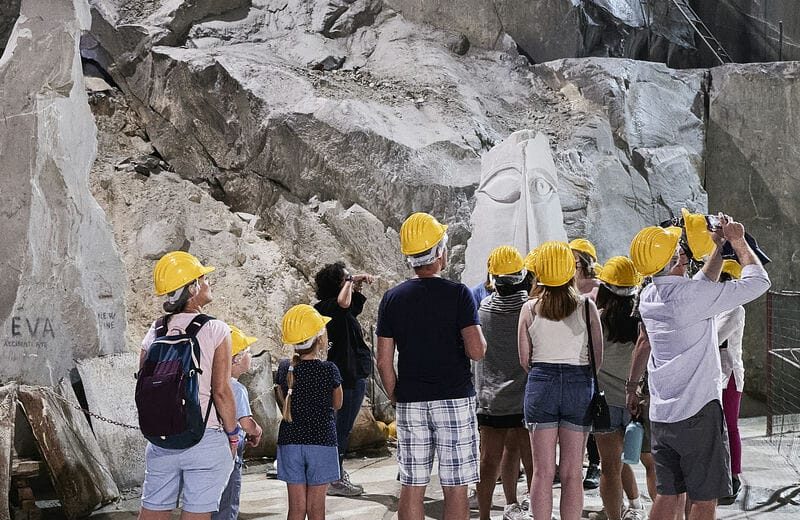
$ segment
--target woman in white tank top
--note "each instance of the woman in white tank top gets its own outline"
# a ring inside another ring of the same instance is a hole
[[[532,299],[523,306],[518,329],[519,362],[528,373],[524,404],[525,420],[530,433],[534,463],[534,474],[531,489],[531,505],[535,519],[550,519],[552,512],[552,483],[555,472],[557,443],[560,454],[559,470],[562,488],[560,507],[561,518],[565,520],[579,520],[583,507],[582,464],[587,435],[591,428],[589,408],[594,389],[589,361],[588,340],[591,332],[597,366],[602,363],[602,333],[599,316],[593,301],[579,295],[574,283],[575,262],[568,244],[564,242],[546,242],[539,247],[534,262],[534,270],[538,282],[532,293]]]

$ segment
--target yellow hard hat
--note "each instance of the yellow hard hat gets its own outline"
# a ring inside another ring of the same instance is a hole
[[[736,260],[730,259],[724,259],[722,267],[722,272],[729,274],[732,278],[736,279],[740,279],[742,274],[742,267]]]
[[[419,212],[413,214],[406,219],[402,225],[400,231],[401,251],[403,255],[408,256],[415,255],[424,252],[433,248],[441,241],[444,236],[448,226],[442,224],[434,217],[426,213]]]
[[[686,209],[682,207],[681,211],[686,232],[686,239],[689,247],[695,260],[700,260],[713,252],[715,247],[714,243],[709,232],[705,216],[701,214],[692,214]]]
[[[538,283],[545,286],[554,287],[561,286],[567,283],[574,277],[576,270],[575,261],[571,250],[569,246],[566,242],[554,241],[549,241],[541,244],[537,249],[537,253],[534,260],[534,265]]]
[[[204,275],[214,271],[215,267],[203,266],[195,256],[183,251],[174,251],[168,253],[161,257],[154,267],[153,276],[156,295],[161,296],[172,292],[182,287]]]
[[[232,356],[235,356],[246,349],[252,344],[256,342],[258,338],[245,335],[239,328],[233,325],[229,325],[231,330],[232,348]]]
[[[396,421],[393,421],[387,425],[386,433],[387,437],[395,439],[397,436],[397,426]]]
[[[538,246],[528,253],[524,260],[524,265],[527,270],[535,275],[535,259],[538,253]]]
[[[514,246],[499,246],[491,251],[488,261],[488,270],[491,275],[499,276],[517,273],[525,269],[524,261],[520,253]]]
[[[666,228],[651,226],[639,231],[632,241],[630,248],[630,257],[637,271],[644,276],[650,276],[662,270],[674,255],[682,232],[681,228],[673,226]]]
[[[638,286],[642,281],[642,276],[637,271],[632,261],[627,256],[616,256],[609,259],[600,270],[597,278],[603,282],[613,285],[623,287],[631,287]]]
[[[285,314],[282,321],[282,340],[285,345],[300,345],[317,336],[331,319],[330,317],[323,316],[312,306],[305,304],[301,304],[291,307]]]
[[[597,255],[596,250],[593,244],[587,240],[583,238],[579,238],[572,240],[569,244],[570,249],[582,252],[587,254],[591,256],[593,260],[597,261]]]

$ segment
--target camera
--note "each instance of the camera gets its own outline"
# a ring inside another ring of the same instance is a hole
[[[708,226],[710,230],[714,230],[720,228],[722,224],[722,220],[718,216],[712,215],[706,215],[705,218],[707,222]]]

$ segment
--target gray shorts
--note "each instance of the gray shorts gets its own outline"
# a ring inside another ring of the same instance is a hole
[[[612,433],[618,431],[624,431],[628,424],[631,420],[631,416],[627,409],[623,407],[613,405],[609,405],[610,425],[608,429],[597,429],[593,428],[592,432],[601,434],[606,433]]]
[[[687,419],[674,423],[651,422],[652,452],[656,467],[657,490],[660,495],[676,495],[686,492],[693,501],[708,501],[732,495],[728,441],[720,402],[714,400],[705,405],[698,413]]]
[[[145,475],[142,490],[142,506],[152,511],[172,510],[178,506],[179,495],[182,499],[182,507],[184,511],[192,513],[210,513],[218,510],[220,499],[227,485],[234,463],[227,435],[218,429],[206,429],[203,437],[198,444],[186,449],[166,449],[147,443],[145,458]]]

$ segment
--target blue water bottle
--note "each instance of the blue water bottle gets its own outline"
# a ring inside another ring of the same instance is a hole
[[[639,418],[631,420],[625,429],[623,445],[622,462],[626,464],[633,465],[639,463],[644,433],[644,427]]]

